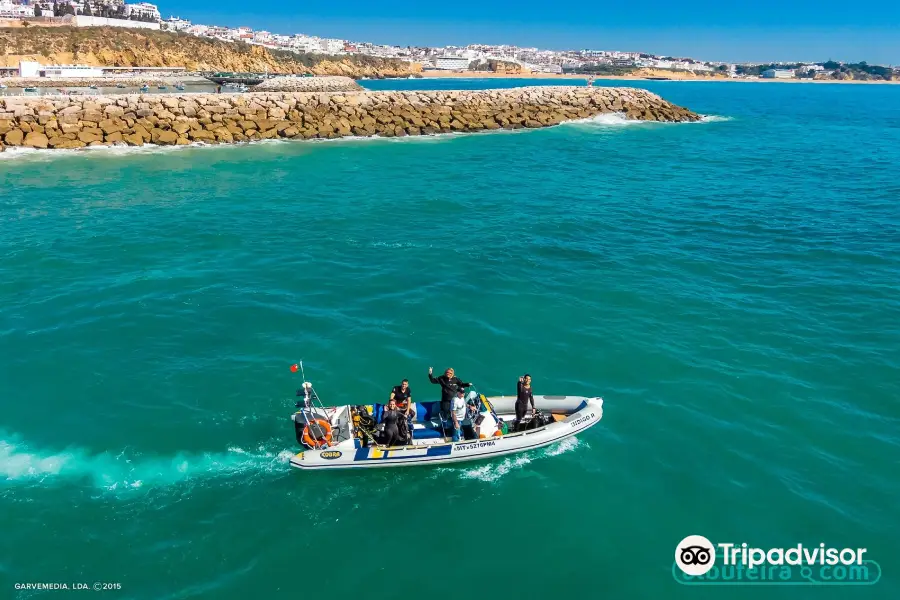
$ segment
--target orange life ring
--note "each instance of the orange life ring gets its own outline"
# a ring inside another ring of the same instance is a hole
[[[310,433],[310,423],[308,422],[303,431],[302,438],[304,443],[311,448],[314,449],[322,448],[330,446],[332,438],[332,428],[329,422],[323,419],[316,419],[311,422],[317,425],[320,431],[324,431],[324,436],[315,439]]]

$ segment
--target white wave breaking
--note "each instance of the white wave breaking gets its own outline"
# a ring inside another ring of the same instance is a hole
[[[699,121],[674,122],[634,120],[627,118],[624,113],[605,113],[594,116],[580,119],[575,119],[562,122],[561,125],[576,126],[588,126],[594,128],[601,128],[605,129],[609,128],[643,126],[655,126],[696,124],[731,121],[734,118],[725,116],[713,115],[702,115]]]
[[[122,451],[118,453],[108,452],[92,454],[82,448],[71,448],[58,452],[37,451],[19,440],[0,440],[0,484],[4,478],[7,483],[44,484],[62,481],[85,481],[97,488],[110,491],[169,486],[198,479],[233,476],[246,473],[264,473],[283,472],[293,452],[286,450],[275,450],[263,445],[251,450],[231,446],[224,452],[198,453],[179,453],[171,457],[149,456]]]
[[[91,146],[74,149],[40,149],[21,147],[7,147],[5,151],[0,153],[0,161],[28,160],[37,162],[67,157],[93,155],[109,157],[160,154],[166,154],[202,148],[230,149],[251,146],[294,144],[322,144],[376,142],[426,142],[445,141],[466,133],[451,132],[438,134],[394,137],[374,136],[347,136],[329,139],[317,138],[297,140],[291,139],[275,139],[216,144],[204,142],[193,142],[182,145],[157,145],[149,143],[139,146],[130,146],[126,144],[118,143],[107,146]]]
[[[712,115],[702,115],[699,122],[704,123],[719,122],[723,122],[734,121],[733,117],[726,116]]]

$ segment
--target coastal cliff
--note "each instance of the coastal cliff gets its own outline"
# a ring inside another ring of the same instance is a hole
[[[74,27],[0,28],[0,66],[17,67],[20,60],[33,61],[43,64],[80,64],[96,66],[149,67],[183,66],[188,71],[218,71],[328,75],[342,75],[357,78],[405,77],[421,71],[420,65],[403,61],[358,55],[348,56],[329,56],[271,50],[264,47],[237,42],[232,43],[180,33],[111,27],[78,28]]]
[[[338,92],[334,93],[295,92],[234,94],[165,94],[75,98],[62,96],[0,98],[0,151],[7,146],[68,149],[99,145],[182,145],[194,142],[227,143],[280,138],[302,139],[376,135],[385,137],[488,130],[543,127],[606,113],[620,113],[629,119],[676,122],[700,120],[700,116],[643,89],[547,86],[475,91]]]

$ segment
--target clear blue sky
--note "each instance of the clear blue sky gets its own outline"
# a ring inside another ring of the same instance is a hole
[[[840,60],[900,65],[900,0],[875,0],[854,5],[827,0],[760,0],[737,3],[721,0],[606,2],[539,2],[535,0],[475,2],[429,2],[421,0],[343,0],[313,4],[269,2],[249,7],[244,0],[158,0],[162,16],[177,15],[197,23],[233,26],[243,25],[285,34],[300,33],[385,44],[435,46],[477,43],[512,44],[552,49],[583,48],[628,50],[723,61]]]

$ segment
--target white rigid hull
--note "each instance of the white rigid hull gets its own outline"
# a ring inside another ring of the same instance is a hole
[[[348,439],[323,450],[307,450],[292,457],[290,461],[292,466],[303,469],[328,469],[394,467],[454,463],[495,457],[539,448],[577,434],[596,424],[602,417],[603,398],[592,398],[569,396],[535,396],[537,408],[545,412],[557,414],[566,413],[565,417],[546,426],[526,431],[474,440],[463,440],[456,442],[423,443],[409,446],[389,447],[358,447],[358,440]],[[498,397],[488,399],[501,416],[508,415],[516,398]]]

